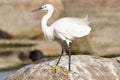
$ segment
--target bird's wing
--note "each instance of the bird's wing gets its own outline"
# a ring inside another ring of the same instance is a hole
[[[89,33],[91,29],[88,25],[86,19],[73,18],[67,17],[68,18],[63,18],[55,22],[52,26],[55,26],[53,27],[54,29],[55,35],[58,37],[64,39],[62,38],[66,39],[64,38],[70,39],[74,39],[76,37],[82,37],[89,34]]]
[[[82,37],[88,35],[90,33],[91,29],[90,27],[86,25],[84,25],[80,24],[82,25],[74,24],[74,26],[70,26],[68,30],[68,33],[73,37]]]
[[[69,17],[67,18],[72,22],[79,24],[83,24],[81,25],[85,24],[83,25],[89,25],[90,21],[88,20],[88,16],[87,16],[83,18],[79,18]]]
[[[63,39],[70,39],[71,40],[75,38],[76,37],[82,37],[88,35],[90,33],[91,29],[90,27],[86,25],[81,25],[83,24],[79,25],[81,24],[71,23],[64,23],[66,24],[61,24],[61,26],[57,27],[55,27],[54,32],[55,30],[55,34],[59,37]]]

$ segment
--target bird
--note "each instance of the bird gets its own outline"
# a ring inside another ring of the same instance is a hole
[[[61,53],[58,60],[56,64],[57,67],[59,63],[64,52],[64,48],[65,44],[67,44],[67,48],[69,53],[68,54],[69,58],[68,63],[68,70],[69,72],[73,71],[71,69],[71,51],[70,47],[72,42],[74,39],[83,37],[88,35],[88,33],[89,35],[91,31],[91,27],[89,25],[88,17],[83,18],[69,17],[64,17],[57,20],[49,26],[46,24],[48,24],[48,20],[50,19],[53,14],[55,7],[51,4],[46,4],[38,8],[33,10],[32,12],[35,12],[41,10],[39,11],[43,10],[44,12],[44,10],[48,12],[42,17],[41,22],[41,28],[44,35],[47,40],[52,41],[59,39],[61,42],[61,46],[62,48]]]

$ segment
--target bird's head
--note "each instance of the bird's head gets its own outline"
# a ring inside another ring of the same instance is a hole
[[[50,4],[47,4],[43,5],[43,6],[32,11],[33,12],[41,10],[47,10],[55,8]]]

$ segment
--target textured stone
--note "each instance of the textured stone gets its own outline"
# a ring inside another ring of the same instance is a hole
[[[62,57],[62,58],[59,65],[60,69],[59,68],[55,74],[55,72],[51,72],[49,69],[53,67],[51,66],[55,66],[57,59],[55,59],[43,62],[37,62],[39,63],[29,65],[22,68],[18,70],[14,73],[8,76],[9,77],[5,80],[120,80],[120,57],[114,58],[109,58],[111,59],[94,56],[80,55],[75,55],[77,56],[72,56],[71,66],[72,66],[71,68],[73,72],[74,73],[69,74],[68,76],[63,74],[64,71],[67,70],[68,66],[68,57],[66,56]]]

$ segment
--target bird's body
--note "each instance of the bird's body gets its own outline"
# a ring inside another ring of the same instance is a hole
[[[56,21],[49,27],[48,26],[49,29],[43,31],[46,39],[50,41],[52,41],[56,39],[54,38],[58,38],[65,41],[72,42],[70,41],[74,40],[74,38],[82,37],[88,35],[91,29],[88,25],[88,22],[86,18],[81,19],[77,18],[69,17],[64,17],[66,18],[62,18]]]
[[[54,36],[61,39],[65,41],[67,41],[72,42],[70,41],[74,40],[74,38],[82,37],[89,34],[89,33],[91,29],[92,28],[88,27],[88,25],[86,19],[80,19],[69,17],[64,17],[66,18],[62,18],[58,20],[50,26],[53,26],[51,27],[53,31]]]
[[[91,29],[88,25],[89,23],[87,19],[88,18],[82,18],[82,19],[70,17],[66,17],[59,19],[52,24],[53,25],[48,26],[47,23],[47,22],[52,15],[54,10],[54,8],[51,4],[47,4],[43,6],[42,7],[35,10],[33,11],[42,10],[46,10],[48,11],[44,17],[42,18],[41,23],[42,30],[46,39],[51,40],[49,41],[55,40],[55,38],[61,39],[62,43],[64,41],[67,43],[69,50],[69,71],[70,69],[70,58],[71,52],[69,46],[70,48],[70,42],[73,42],[71,41],[75,39],[73,38],[77,38],[85,36],[89,34],[91,30]],[[59,62],[64,50],[63,47],[64,45],[62,44],[62,50],[61,55],[58,61],[57,66]]]

